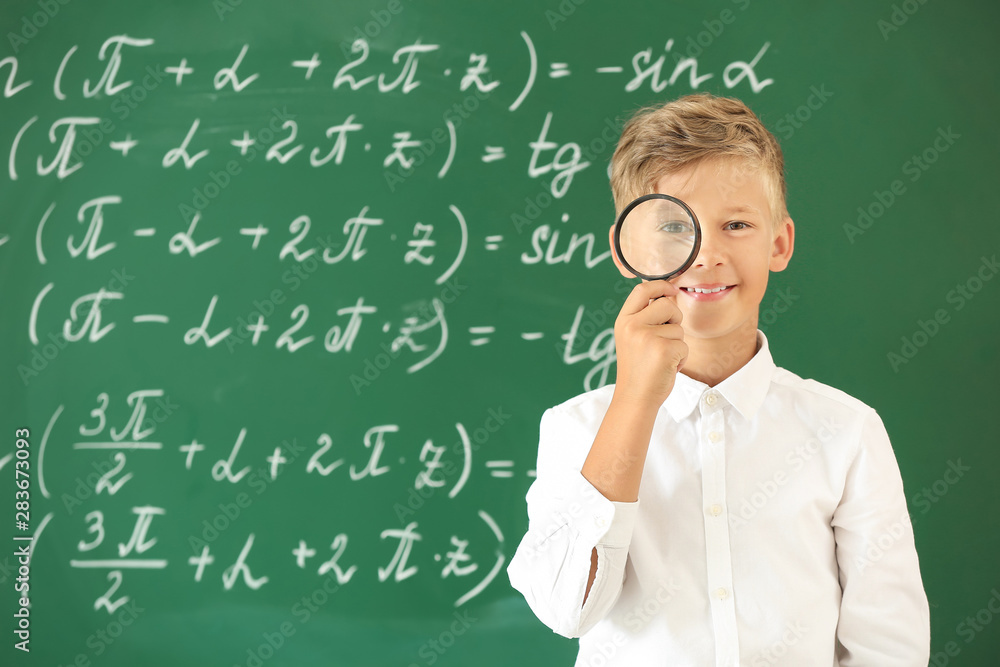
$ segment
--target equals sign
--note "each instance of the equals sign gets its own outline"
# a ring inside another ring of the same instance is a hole
[[[552,78],[559,78],[571,75],[571,73],[568,68],[568,64],[564,63],[551,63],[549,76]]]
[[[491,334],[495,332],[495,327],[489,326],[483,326],[479,327],[469,327],[469,333],[474,335]],[[476,338],[470,341],[471,345],[476,346],[480,346],[489,342],[490,338],[488,336]]]
[[[503,235],[490,235],[492,236],[487,236],[485,240],[486,242],[485,246],[487,250],[495,250],[499,249],[499,244],[503,239]]]
[[[486,155],[483,155],[481,159],[484,162],[491,162],[505,158],[505,153],[503,147],[486,146]]]
[[[490,469],[490,473],[492,477],[503,478],[508,478],[513,477],[513,471],[508,469],[513,467],[514,463],[512,460],[494,460],[486,462],[486,467]]]

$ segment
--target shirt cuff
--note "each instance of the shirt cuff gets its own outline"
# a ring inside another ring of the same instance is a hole
[[[585,541],[598,545],[616,548],[627,548],[630,544],[638,513],[639,501],[629,502],[610,501],[586,479],[580,471],[564,471],[559,474],[560,479],[554,480],[561,489],[563,498],[569,504],[571,516],[574,503],[580,508],[578,516],[577,527],[580,535]]]

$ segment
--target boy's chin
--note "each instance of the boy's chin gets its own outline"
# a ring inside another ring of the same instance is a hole
[[[698,316],[684,312],[684,318],[681,325],[684,330],[685,339],[698,339],[704,341],[726,338],[741,331],[756,334],[756,328],[748,321],[739,324],[721,317],[714,317],[702,315]]]

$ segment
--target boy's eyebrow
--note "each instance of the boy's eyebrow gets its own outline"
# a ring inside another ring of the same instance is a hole
[[[739,205],[732,205],[724,209],[723,213],[755,213],[760,214],[761,212],[757,208],[747,204],[741,204]]]

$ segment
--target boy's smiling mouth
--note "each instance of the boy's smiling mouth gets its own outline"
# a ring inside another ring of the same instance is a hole
[[[681,292],[698,301],[718,300],[725,297],[732,289],[736,285],[728,285],[717,283],[715,284],[703,284],[686,287],[680,287]]]

